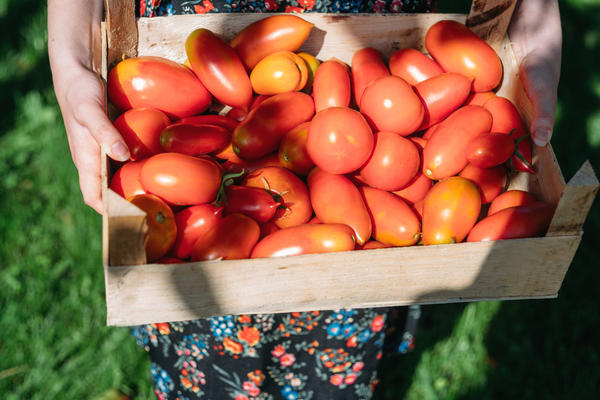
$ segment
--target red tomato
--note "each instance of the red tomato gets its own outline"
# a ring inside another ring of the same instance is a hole
[[[500,59],[494,50],[484,41],[469,30],[465,25],[455,21],[445,20],[432,25],[426,34],[425,43],[428,51],[432,56],[446,72],[456,72],[474,78],[473,85],[473,91],[478,92],[490,91],[499,85],[503,71]]]
[[[396,246],[408,246],[412,245],[418,241],[421,229],[420,221],[411,209],[403,200],[391,193],[379,189],[367,187],[359,188],[363,196],[369,212],[373,228],[373,238],[381,243]]]
[[[360,105],[360,110],[365,116],[371,125],[378,131],[391,131],[406,136],[414,132],[422,123],[424,116],[424,109],[423,104],[410,85],[400,78],[395,76],[387,76],[374,81],[364,90]]]
[[[163,257],[156,262],[159,264],[170,264],[179,263],[183,263],[186,261],[177,258],[171,257]]]
[[[271,95],[293,91],[301,91],[305,86],[308,79],[308,68],[304,59],[292,52],[284,50],[273,53],[260,60],[252,70],[250,77],[253,90],[258,94],[263,95]]]
[[[423,139],[428,140],[430,139],[438,128],[440,124],[441,123],[439,123],[432,126],[425,131],[422,137]]]
[[[158,260],[166,254],[172,246],[175,241],[177,234],[177,227],[174,218],[173,212],[167,204],[159,198],[150,194],[141,194],[129,198],[128,201],[135,205],[146,213],[146,222],[148,226],[148,238],[145,246],[147,262],[153,262]]]
[[[425,114],[421,125],[417,130],[422,130],[436,124],[444,119],[463,104],[471,92],[472,80],[458,73],[444,73],[416,84],[414,88],[423,103],[425,110]]]
[[[434,182],[424,174],[419,172],[408,185],[401,189],[393,192],[396,195],[401,198],[406,202],[411,205],[416,203],[425,198],[426,194],[431,188]]]
[[[513,139],[508,135],[500,133],[493,133],[485,133],[474,138],[468,144],[466,152],[468,161],[472,164],[484,168],[488,168],[500,165],[508,161],[514,152],[516,147]]]
[[[422,199],[417,202],[413,204],[412,208],[413,210],[419,218],[420,221],[424,220],[423,219],[423,213],[424,203],[424,199]]]
[[[410,48],[397,50],[392,56],[389,61],[389,67],[392,74],[401,78],[411,85],[415,85],[423,81],[443,73],[442,68],[433,60],[426,55],[417,50]]]
[[[146,192],[143,188],[140,181],[140,172],[142,167],[146,160],[145,159],[140,161],[128,162],[118,169],[112,177],[109,187],[111,189],[121,196],[126,199],[135,195],[141,194],[145,194]]]
[[[281,141],[278,154],[279,161],[284,167],[289,169],[299,175],[306,176],[315,165],[307,152],[306,145],[310,123],[309,121],[301,124],[284,135]]]
[[[494,200],[505,188],[507,178],[505,166],[499,166],[491,168],[482,168],[469,163],[460,173],[459,176],[471,180],[477,186],[480,191],[482,204],[487,204]]]
[[[238,157],[234,153],[235,158],[231,158],[223,163],[223,168],[228,172],[237,173],[241,172],[250,173],[258,169],[270,166],[275,167],[282,167],[277,154],[271,154],[260,159],[252,161],[243,160]]]
[[[373,48],[363,48],[363,49],[356,51],[353,56],[351,66],[351,77],[354,97],[356,104],[360,104],[361,97],[366,87],[372,82],[379,78],[390,75],[390,72],[383,61],[379,52]]]
[[[231,108],[225,115],[226,117],[234,120],[240,122],[244,120],[248,113],[249,112],[244,109],[240,108]]]
[[[374,140],[372,131],[364,117],[358,112],[349,108],[339,107],[332,107],[319,112],[313,119],[310,125],[306,147],[310,157],[317,166],[327,172],[338,174],[345,174],[356,170],[366,162],[374,148]]]
[[[204,112],[211,103],[211,95],[193,72],[181,65],[164,58],[147,56],[126,59],[117,64],[110,72],[108,78],[108,95],[110,100],[119,110],[123,111],[133,108],[149,107],[158,109],[175,118],[180,118]]]
[[[275,223],[271,222],[267,222],[260,225],[261,231],[260,235],[260,239],[261,239],[271,234],[280,230],[280,229]]]
[[[264,189],[255,187],[239,186],[232,185],[227,187],[226,192],[226,196],[227,200],[225,206],[225,211],[226,215],[240,213],[250,217],[259,223],[267,222],[273,218],[277,209],[281,205],[281,201],[275,201],[271,193]]]
[[[373,187],[389,191],[401,189],[410,183],[419,170],[421,162],[419,151],[417,147],[412,141],[401,136],[393,132],[379,132],[374,135],[375,144],[373,152],[370,157],[360,170],[360,174],[369,185]]]
[[[209,114],[205,114],[207,115],[202,115],[183,118],[175,122],[179,123],[197,125],[215,125],[223,127],[232,132],[234,131],[239,124],[239,122],[225,116]]]
[[[426,195],[423,206],[423,230],[422,241],[424,245],[457,243],[463,241],[478,219],[481,207],[481,195],[475,184],[469,180],[461,177],[450,177],[436,183]]]
[[[194,72],[212,95],[221,103],[233,107],[247,108],[252,100],[252,89],[249,77],[239,57],[233,49],[225,42],[208,29],[200,28],[192,32],[186,40],[185,47],[188,58]]]
[[[509,190],[497,196],[492,202],[488,211],[488,216],[494,214],[502,209],[519,206],[532,204],[536,201],[535,197],[531,194],[527,192],[519,190]]]
[[[168,126],[160,135],[160,144],[165,151],[193,155],[199,155],[217,152],[226,148],[231,141],[231,134],[227,129],[216,125],[194,125],[178,123]]]
[[[426,139],[422,137],[411,137],[409,138],[416,146],[421,154],[424,148],[427,143],[427,139]]]
[[[245,120],[235,129],[233,136],[233,149],[239,157],[249,160],[256,160],[276,150],[284,134],[302,123],[310,120],[314,114],[314,103],[311,97],[304,93],[298,92],[289,92],[272,96],[263,102],[249,113]]]
[[[171,204],[182,205],[189,205],[206,203],[214,200],[221,181],[221,170],[214,162],[204,159],[176,153],[161,153],[147,159],[140,172],[140,179],[143,187],[146,191],[155,194]]]
[[[339,224],[304,224],[280,230],[266,237],[256,244],[251,256],[253,258],[278,257],[308,254],[326,253],[353,250],[355,247],[353,232],[347,225]]]
[[[339,60],[334,58],[320,64],[316,71],[313,83],[313,96],[315,104],[316,113],[330,107],[349,107],[352,95],[350,78],[348,68],[344,63]]]
[[[484,108],[490,112],[493,118],[491,130],[495,132],[510,134],[512,131],[511,138],[515,141],[528,135],[527,130],[516,108],[511,101],[503,97],[495,96],[484,103]],[[517,145],[517,150],[522,157],[527,161],[525,162],[516,155],[512,156],[512,164],[517,171],[528,172],[534,174],[535,172],[532,167],[532,146],[530,137],[520,141]]]
[[[242,214],[232,214],[221,219],[195,243],[191,252],[191,261],[244,259],[249,257],[260,236],[260,228],[254,220]]]
[[[472,93],[467,99],[464,105],[474,105],[483,106],[487,100],[491,98],[496,96],[495,92],[489,91],[488,92]]]
[[[281,198],[284,208],[277,211],[273,221],[278,227],[283,228],[303,224],[309,221],[312,216],[313,212],[307,187],[300,179],[290,171],[281,167],[265,167],[256,170],[248,175],[245,179],[244,186],[256,187],[270,190]]]
[[[310,224],[318,224],[322,223],[318,218],[318,217],[314,216],[316,217],[314,217],[307,223]]]
[[[492,120],[491,114],[482,107],[478,106],[466,106],[457,110],[440,123],[428,141],[423,152],[423,171],[430,179],[437,180],[455,175],[467,165],[466,150],[471,139],[483,133],[490,131]]]
[[[393,247],[394,246],[387,245],[374,240],[369,241],[363,245],[358,245],[356,246],[356,250],[366,250],[370,249],[387,248]]]
[[[358,189],[349,179],[342,175],[337,175],[328,173],[317,168],[308,175],[308,184],[311,202],[314,211],[318,219],[323,223],[338,223],[345,224],[353,229],[355,238],[358,244],[363,244],[370,238],[372,231],[371,220],[367,209],[363,199]]]
[[[292,15],[275,15],[260,20],[247,26],[241,31],[231,40],[230,45],[237,52],[247,68],[250,70],[262,59],[266,56],[277,51],[283,50],[294,51],[298,50],[308,36],[314,24],[310,23],[299,17]]]
[[[177,238],[173,246],[171,253],[179,258],[186,259],[189,257],[195,243],[222,218],[223,208],[215,206],[211,204],[199,204],[201,205],[192,206],[180,211],[175,214],[175,220],[177,227]]]
[[[534,202],[532,204],[507,208],[499,211],[485,218],[475,225],[469,234],[467,242],[500,240],[533,237],[543,235],[547,230],[553,216],[555,207],[547,203],[541,202]]]
[[[162,112],[158,110],[149,108],[139,108],[126,111],[114,121],[114,125],[125,141],[130,151],[131,156],[130,159],[134,161],[142,159],[158,153],[163,152],[159,140],[160,133],[171,123],[170,119]]]

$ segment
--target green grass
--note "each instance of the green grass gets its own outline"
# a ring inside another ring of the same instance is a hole
[[[101,218],[83,204],[56,101],[53,96],[46,52],[45,2],[37,0],[0,0],[0,107],[0,251],[0,399],[38,399],[114,399],[119,391],[135,399],[153,399],[146,355],[135,344],[127,329],[106,327],[101,252]],[[585,227],[586,233],[557,300],[490,302],[424,307],[415,351],[404,356],[386,355],[378,399],[529,399],[596,398],[600,391],[600,314],[598,307],[600,212],[596,203]],[[595,61],[600,53],[600,6],[598,0],[561,1],[564,29],[563,69],[559,94],[559,115],[552,144],[567,179],[588,158],[600,171],[600,74]]]

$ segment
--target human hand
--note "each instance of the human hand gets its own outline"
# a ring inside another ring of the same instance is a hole
[[[533,105],[533,118],[530,129],[534,143],[539,146],[545,146],[549,141],[552,134],[557,97],[557,89],[560,75],[562,36],[558,0],[520,0],[516,7],[509,29],[509,35],[513,50],[519,64],[520,74],[526,91]]]
[[[78,171],[80,187],[85,203],[102,214],[101,175],[101,147],[105,148],[109,156],[118,161],[126,161],[129,157],[129,151],[123,139],[107,117],[104,111],[104,92],[102,82],[97,73],[92,71],[91,44],[99,26],[103,5],[101,0],[92,0],[77,2],[65,0],[48,1],[48,22],[49,54],[55,91],[61,110],[66,130],[72,158]]]

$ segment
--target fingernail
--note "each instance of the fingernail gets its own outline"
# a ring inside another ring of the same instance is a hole
[[[130,155],[128,148],[121,142],[116,142],[112,145],[111,150],[111,157],[114,159],[118,161],[126,161],[129,159]]]

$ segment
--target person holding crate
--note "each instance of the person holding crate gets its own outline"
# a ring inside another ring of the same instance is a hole
[[[343,310],[302,312],[282,314],[224,316],[200,320],[139,326],[132,329],[137,341],[150,353],[156,394],[161,399],[205,398],[260,399],[282,398],[289,399],[322,398],[331,399],[370,398],[377,379],[377,370],[383,347],[388,309]],[[101,214],[100,147],[104,146],[110,157],[118,161],[128,161],[130,154],[124,141],[105,114],[102,84],[92,66],[91,44],[98,35],[104,4],[103,0],[89,0],[74,3],[66,0],[49,0],[48,7],[49,52],[55,90],[62,112],[73,160],[77,168],[84,202]],[[546,146],[552,133],[559,76],[562,38],[557,0],[522,0],[517,6],[509,30],[514,52],[519,62],[522,79],[534,108],[534,118],[530,129],[536,146]],[[434,6],[431,0],[388,0],[333,2],[309,0],[268,0],[257,2],[206,0],[181,1],[139,0],[136,5],[137,15],[147,17],[187,13],[228,12],[430,12]]]

